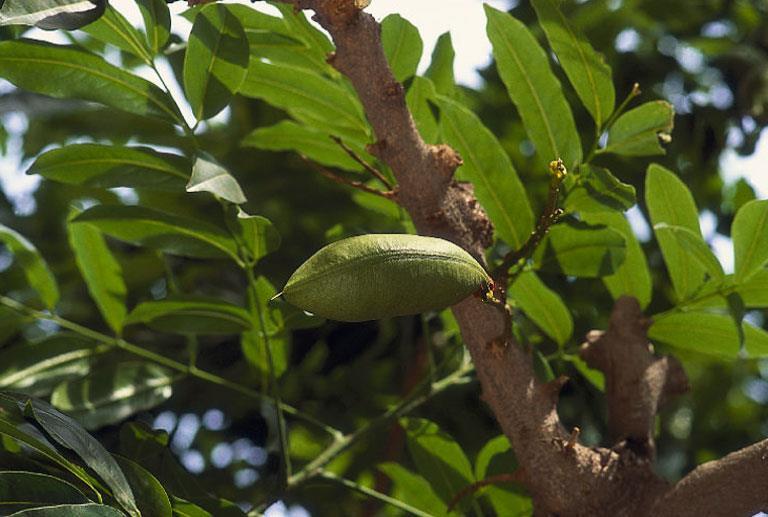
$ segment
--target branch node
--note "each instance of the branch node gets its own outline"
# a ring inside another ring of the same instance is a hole
[[[565,450],[571,452],[577,444],[579,436],[581,431],[578,426],[574,426],[568,440],[565,445]]]

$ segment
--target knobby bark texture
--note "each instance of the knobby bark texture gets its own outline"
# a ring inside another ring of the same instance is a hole
[[[678,362],[670,357],[656,358],[645,334],[649,324],[635,299],[627,297],[617,300],[606,332],[591,332],[582,350],[585,360],[605,374],[610,426],[617,443],[611,448],[587,447],[569,440],[572,432],[562,426],[557,413],[558,392],[564,380],[541,384],[535,377],[531,355],[510,336],[506,312],[472,297],[453,307],[464,341],[473,358],[484,398],[516,453],[525,486],[533,498],[536,515],[586,516],[699,515],[748,515],[768,506],[768,440],[697,468],[673,487],[653,472],[654,449],[651,429],[658,408],[666,399],[687,389],[687,379]],[[328,61],[352,82],[377,139],[368,150],[391,168],[399,184],[396,199],[409,213],[420,234],[443,237],[463,247],[482,262],[484,249],[491,244],[493,227],[468,186],[453,180],[453,174],[461,163],[461,157],[447,145],[427,145],[420,136],[406,106],[404,90],[391,74],[381,43],[379,24],[353,0],[282,0],[296,8],[313,10],[315,18],[331,35],[337,49]]]

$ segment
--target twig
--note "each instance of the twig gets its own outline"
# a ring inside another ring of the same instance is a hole
[[[464,488],[451,499],[447,508],[447,512],[449,513],[467,496],[475,493],[486,486],[495,485],[506,483],[522,483],[523,478],[522,471],[518,469],[514,472],[495,475],[476,482]]]
[[[300,155],[304,161],[322,175],[335,182],[352,187],[365,192],[383,197],[386,199],[392,200],[395,195],[394,191],[382,191],[370,187],[359,181],[351,180],[333,172],[308,159],[307,157]]]
[[[338,145],[355,161],[380,181],[392,192],[395,188],[389,181],[380,171],[373,167],[364,160],[352,149],[345,144],[342,139],[333,135],[330,138]]]
[[[550,162],[549,167],[552,177],[550,182],[547,202],[534,230],[522,247],[507,254],[500,265],[495,269],[491,276],[497,280],[503,277],[512,266],[530,258],[552,225],[556,223],[564,212],[557,207],[561,183],[567,175],[567,171],[561,159]]]
[[[324,471],[320,471],[318,477],[330,481],[374,499],[378,500],[411,514],[420,517],[429,517],[432,515],[422,511],[404,502],[377,491],[336,475],[330,472]]]

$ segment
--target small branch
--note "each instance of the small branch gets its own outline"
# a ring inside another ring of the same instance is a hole
[[[668,517],[686,515],[704,515],[716,517],[743,516],[753,515],[768,509],[768,440],[763,440],[719,459],[705,463],[697,467],[676,484],[654,507],[650,514],[661,517]]]
[[[491,276],[497,280],[501,279],[511,267],[529,259],[551,227],[559,219],[563,212],[558,207],[558,201],[561,183],[567,175],[567,171],[561,159],[558,159],[549,163],[549,169],[552,176],[549,187],[547,202],[534,230],[522,247],[509,253],[503,258],[502,262],[494,271]]]
[[[382,191],[370,187],[361,182],[349,179],[332,172],[331,171],[308,159],[307,157],[300,155],[304,161],[322,175],[331,180],[337,183],[349,186],[370,194],[378,195],[386,199],[393,200],[395,193],[394,191]]]
[[[8,297],[0,295],[0,304],[5,306],[21,314],[26,315],[38,320],[44,320],[53,322],[63,328],[100,343],[121,349],[131,354],[186,374],[190,376],[237,392],[249,398],[262,402],[266,400],[278,404],[273,398],[252,389],[196,367],[187,365],[151,351],[122,339],[113,337],[88,328],[50,313],[35,310]],[[289,405],[281,402],[280,405],[285,413],[325,431],[336,439],[343,435],[340,431]]]
[[[605,131],[609,130],[621,114],[623,114],[630,102],[642,93],[638,83],[634,83],[631,90],[622,102],[603,125],[602,127],[597,130],[597,135],[584,162],[585,163],[589,163],[598,154],[602,153],[602,149],[598,149],[599,142],[599,138]]]
[[[466,497],[475,493],[486,486],[504,484],[522,484],[524,479],[522,470],[519,469],[514,472],[495,475],[476,482],[464,488],[452,498],[448,505],[447,512],[449,513],[454,510],[457,505]]]
[[[331,136],[331,139],[338,145],[355,161],[376,178],[390,191],[394,191],[395,188],[383,174],[364,160],[353,150],[345,144],[341,138],[335,136]]]
[[[619,441],[626,440],[625,445],[646,457],[653,457],[653,433],[655,416],[659,407],[672,396],[685,392],[688,388],[687,378],[679,362],[671,357],[655,357],[646,334],[651,321],[645,318],[636,299],[627,295],[616,300],[607,332],[591,331],[587,336],[587,342],[582,345],[581,356],[590,366],[604,372],[606,380],[606,396],[608,404],[608,423],[614,437]]]
[[[331,472],[321,471],[318,475],[319,478],[335,483],[371,498],[381,501],[394,507],[409,513],[418,517],[431,517],[431,515],[401,501],[347,479],[337,476]]]

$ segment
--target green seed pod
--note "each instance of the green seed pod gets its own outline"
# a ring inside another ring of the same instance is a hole
[[[450,306],[479,290],[485,290],[492,284],[491,279],[479,263],[462,248],[444,239],[404,234],[371,234],[340,240],[322,248],[297,269],[289,279],[282,294],[289,303],[322,317],[342,321],[363,321],[418,313]]]

